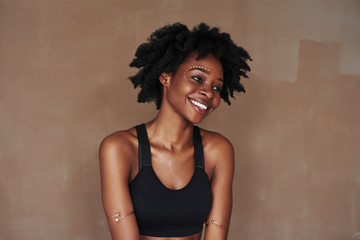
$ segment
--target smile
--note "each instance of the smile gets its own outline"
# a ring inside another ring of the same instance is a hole
[[[192,99],[190,99],[190,102],[195,105],[202,109],[203,110],[207,110],[208,108],[209,107]]]

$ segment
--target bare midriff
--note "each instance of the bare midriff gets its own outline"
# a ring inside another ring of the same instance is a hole
[[[200,232],[198,233],[190,236],[184,237],[156,237],[146,236],[140,235],[140,240],[200,240],[202,232]]]

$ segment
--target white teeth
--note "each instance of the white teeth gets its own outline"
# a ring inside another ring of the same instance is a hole
[[[205,105],[198,102],[194,100],[190,99],[191,103],[192,103],[197,106],[204,110],[206,110],[208,107]]]

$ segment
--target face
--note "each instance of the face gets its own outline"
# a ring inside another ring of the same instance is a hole
[[[223,69],[221,63],[213,54],[209,54],[204,58],[197,60],[198,52],[194,50],[179,67],[175,73],[171,76],[166,76],[159,77],[164,86],[165,86],[163,100],[168,101],[169,105],[178,113],[192,123],[200,123],[207,115],[218,107],[220,103],[220,93],[223,83]],[[164,85],[164,79],[167,79]]]

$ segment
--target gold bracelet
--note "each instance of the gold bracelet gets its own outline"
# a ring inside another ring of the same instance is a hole
[[[119,212],[116,213],[108,218],[107,217],[108,222],[111,218],[116,218],[114,220],[117,222],[122,219],[130,215],[131,214],[135,213],[133,212],[132,212],[126,215],[122,216],[121,217]]]
[[[205,224],[208,225],[211,223],[212,223],[219,226],[224,228],[227,229],[228,227],[221,224],[213,220],[209,220],[211,221]]]

